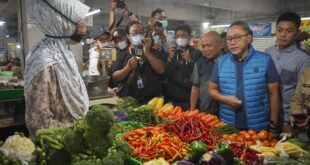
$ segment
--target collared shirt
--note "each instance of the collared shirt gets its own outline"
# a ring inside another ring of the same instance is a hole
[[[190,78],[194,67],[194,63],[198,60],[198,58],[202,56],[202,52],[194,47],[188,46],[187,50],[189,54],[192,61],[193,62],[185,62],[181,54],[176,52],[176,54],[173,59],[172,62],[167,62],[166,65],[166,78],[168,79],[167,86],[167,97],[170,101],[177,102],[188,102],[189,104],[191,88],[191,83]]]
[[[132,71],[127,75],[125,79],[120,82],[122,86],[118,94],[121,97],[130,96],[135,97],[139,104],[141,104],[146,103],[148,100],[154,97],[163,95],[162,94],[162,92],[160,82],[161,75],[158,74],[154,71],[144,55],[142,55],[142,61],[144,61],[143,64],[139,64],[136,68],[136,69]],[[128,61],[134,55],[132,55],[130,50],[128,49],[122,49],[124,50],[120,50],[117,59],[112,68],[112,73],[121,69],[127,65]],[[155,57],[163,61],[164,55],[157,51],[153,49],[150,51],[152,51]],[[138,79],[142,79],[143,84],[144,88],[138,88]]]
[[[280,76],[281,85],[282,93],[281,91],[282,99],[282,106],[284,114],[284,122],[289,122],[290,116],[290,105],[293,94],[297,84],[297,81],[304,68],[310,66],[310,56],[302,50],[295,44],[294,44],[289,47],[289,48],[282,50],[278,46],[274,46],[269,48],[265,51],[266,53],[270,54],[276,66],[277,71]]]
[[[200,111],[208,112],[209,113],[213,114],[217,114],[218,108],[218,103],[214,100],[212,99],[208,93],[208,84],[210,80],[212,72],[213,67],[215,62],[207,59],[206,57],[202,56],[197,61],[194,66],[193,72],[191,76],[191,80],[192,84],[199,87],[199,107]]]
[[[247,129],[247,113],[245,110],[244,85],[243,77],[244,75],[243,70],[244,64],[244,60],[240,61],[239,61],[234,58],[235,60],[237,75],[236,73],[237,79],[237,88],[236,97],[240,100],[242,101],[242,106],[238,109],[235,112],[235,124],[236,128],[241,129]],[[279,77],[274,63],[271,59],[267,67],[267,71],[266,80],[267,84],[273,83],[279,81]],[[211,82],[216,84],[219,85],[219,71],[217,62],[213,68],[213,69],[211,77]]]

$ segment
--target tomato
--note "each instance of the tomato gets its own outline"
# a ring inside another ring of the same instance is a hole
[[[246,131],[241,131],[240,130],[239,135],[241,134],[244,134],[248,132]]]
[[[264,140],[263,142],[263,146],[270,147],[271,145],[269,141],[268,140]]]
[[[252,140],[251,134],[249,133],[245,133],[244,136],[246,141]]]
[[[259,138],[257,134],[252,136],[252,140],[255,141],[259,140]]]
[[[255,130],[251,129],[247,131],[249,132],[247,133],[253,134],[251,135],[256,135],[257,133]]]
[[[263,131],[260,131],[258,135],[259,139],[263,141],[264,140],[270,139],[269,138],[269,133],[265,130],[261,130]]]

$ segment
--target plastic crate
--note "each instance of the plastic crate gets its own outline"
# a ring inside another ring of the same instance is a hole
[[[24,98],[24,90],[23,88],[20,88],[16,89],[0,89],[0,100],[4,100],[17,99]]]

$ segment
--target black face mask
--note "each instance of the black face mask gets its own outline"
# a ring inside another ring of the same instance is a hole
[[[77,34],[76,31],[71,37],[70,35],[70,39],[76,42],[80,42],[84,37],[84,35]]]
[[[76,31],[73,35],[69,36],[54,36],[46,35],[47,37],[54,38],[69,38],[74,41],[76,42],[80,42],[84,37],[84,35],[77,34],[77,33]],[[77,23],[76,23],[69,18],[59,11],[49,3],[45,0],[42,1],[44,2],[52,9],[57,13],[62,16],[62,17],[66,19],[71,23],[77,26]]]

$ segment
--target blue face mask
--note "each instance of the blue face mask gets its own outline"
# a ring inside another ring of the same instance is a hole
[[[159,21],[162,25],[164,29],[166,29],[168,25],[168,21],[166,20],[161,20],[163,21]]]
[[[132,36],[131,41],[134,46],[141,46],[142,45],[142,41],[144,38],[144,36],[140,34],[139,34]]]

